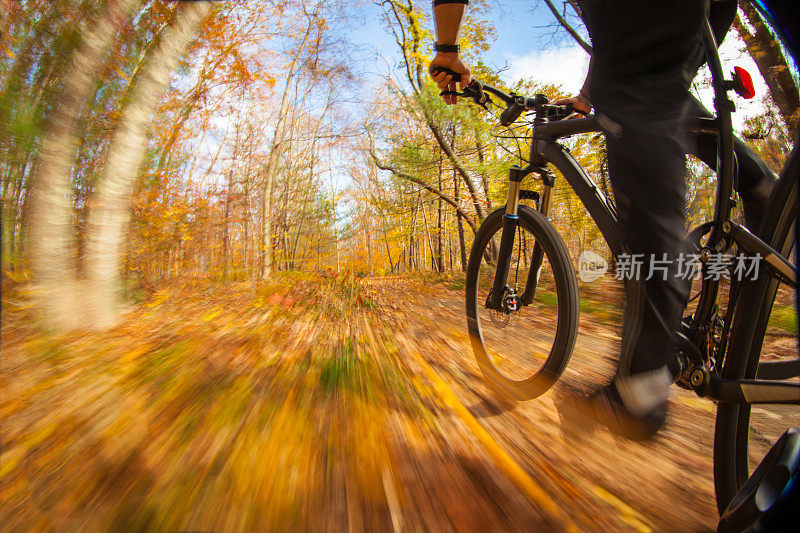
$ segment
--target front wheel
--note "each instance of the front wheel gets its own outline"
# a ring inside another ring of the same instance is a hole
[[[577,280],[565,244],[549,220],[537,211],[521,204],[519,208],[519,222],[511,251],[509,268],[499,305],[496,309],[490,304],[503,225],[504,208],[496,210],[486,218],[476,235],[470,254],[466,280],[466,309],[469,332],[474,353],[485,378],[490,386],[517,400],[526,400],[539,396],[551,387],[564,371],[573,349],[578,327],[579,307]]]

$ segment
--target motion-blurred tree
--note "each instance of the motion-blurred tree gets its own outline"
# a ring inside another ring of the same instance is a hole
[[[171,74],[183,56],[204,16],[210,11],[211,2],[180,2],[175,10],[174,19],[165,30],[157,35],[157,44],[143,51],[143,66],[134,74],[126,91],[129,95],[121,112],[121,117],[111,139],[104,167],[97,182],[89,218],[86,251],[86,274],[90,284],[89,317],[91,323],[99,327],[106,327],[116,322],[121,296],[120,278],[126,233],[129,218],[132,189],[145,155],[150,117],[157,109]]]
[[[77,327],[85,324],[86,313],[75,277],[75,235],[73,231],[71,206],[69,199],[70,171],[74,164],[79,142],[77,134],[78,122],[95,84],[94,70],[113,46],[117,35],[138,2],[134,0],[111,0],[96,20],[80,33],[81,44],[74,52],[62,87],[58,92],[32,177],[30,250],[31,262],[41,292],[40,309],[43,319],[52,327]]]

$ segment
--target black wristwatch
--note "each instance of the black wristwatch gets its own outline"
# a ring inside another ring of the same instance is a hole
[[[435,44],[434,49],[436,52],[451,53],[460,53],[460,46],[456,44]]]

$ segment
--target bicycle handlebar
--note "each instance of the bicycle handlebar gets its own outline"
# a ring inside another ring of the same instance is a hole
[[[525,107],[514,102],[513,102],[501,113],[500,118],[500,122],[502,126],[507,126],[511,124],[516,121],[525,110]]]
[[[532,99],[514,93],[508,94],[503,91],[492,86],[473,79],[470,84],[463,88],[461,92],[444,90],[439,95],[454,95],[472,99],[477,104],[485,108],[491,100],[486,93],[494,95],[505,103],[506,107],[500,116],[500,122],[502,126],[508,126],[517,120],[524,111],[535,110],[537,118],[545,118],[551,121],[563,120],[575,112],[573,104],[559,105],[549,104],[549,100],[544,94],[537,94]],[[433,65],[430,69],[432,76],[443,72],[450,75],[453,82],[458,82],[462,79],[460,74],[444,67]]]

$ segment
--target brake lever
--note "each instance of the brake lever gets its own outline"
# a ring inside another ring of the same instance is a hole
[[[486,110],[488,110],[488,105],[491,101],[490,97],[485,93],[481,89],[480,83],[476,80],[473,80],[470,84],[461,91],[444,90],[440,92],[440,96],[446,96],[450,95],[460,97],[472,99],[476,104],[481,106]]]
[[[468,97],[472,98],[475,103],[481,106],[488,111],[488,105],[491,101],[489,95],[484,92],[481,83],[477,80],[473,80],[468,86],[463,89],[463,93]]]

